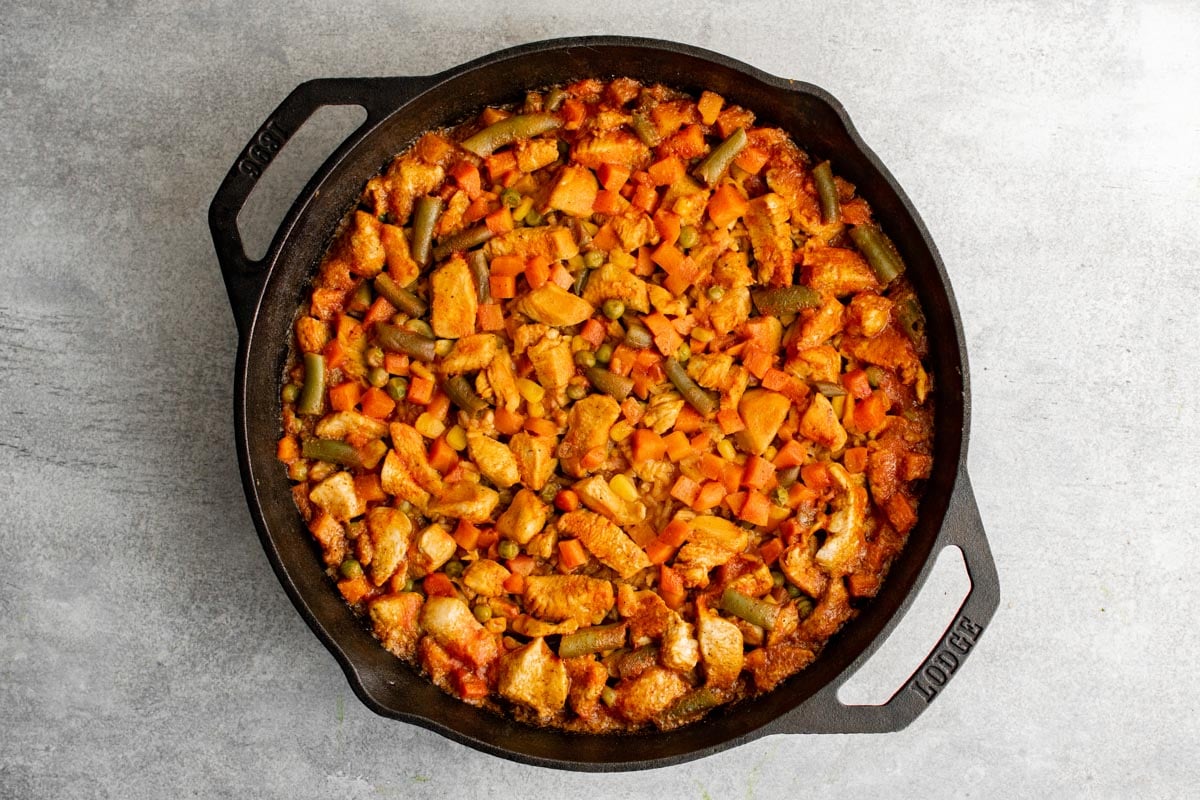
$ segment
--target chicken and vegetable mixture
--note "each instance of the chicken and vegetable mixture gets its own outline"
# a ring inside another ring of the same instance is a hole
[[[591,732],[685,725],[724,703],[769,690],[813,661],[826,641],[873,595],[916,521],[918,498],[931,469],[932,403],[922,314],[898,253],[852,185],[810,158],[779,128],[756,126],[754,114],[707,90],[696,99],[662,86],[594,79],[531,94],[516,108],[489,108],[458,128],[426,134],[371,181],[329,249],[295,325],[295,350],[284,380],[280,458],[294,484],[294,499],[342,595],[368,622],[383,646],[456,696],[540,724]]]

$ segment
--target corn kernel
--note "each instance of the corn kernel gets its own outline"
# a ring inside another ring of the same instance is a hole
[[[637,262],[636,258],[629,254],[619,250],[612,250],[609,255],[609,262],[616,266],[624,268],[632,268],[636,266]]]
[[[544,397],[545,391],[543,387],[528,379],[522,378],[517,380],[517,384],[519,392],[524,399],[529,403],[540,403]]]
[[[446,440],[449,445],[457,451],[461,451],[465,449],[467,445],[467,440],[465,431],[460,425],[455,425],[446,433]]]
[[[443,358],[449,354],[453,348],[454,342],[449,339],[438,339],[435,343],[435,354],[439,357],[443,357]]]
[[[778,452],[777,448],[772,445],[767,447],[762,456],[765,460],[769,461],[773,461],[776,456]]]
[[[590,350],[591,348],[588,342],[580,336],[577,335],[572,338],[571,345],[571,349],[573,353],[583,350]]]
[[[712,341],[715,337],[715,333],[711,329],[699,327],[696,327],[691,333],[692,338],[698,342],[705,343]]]
[[[421,362],[415,360],[410,362],[410,372],[414,375],[430,380],[434,379],[433,374],[427,365]]]
[[[614,493],[626,501],[633,502],[637,501],[639,496],[637,489],[631,480],[626,475],[618,473],[609,481],[610,487]]]
[[[634,430],[634,425],[626,420],[621,420],[614,424],[610,431],[610,438],[615,442],[621,442],[630,437]]]
[[[733,444],[729,439],[723,439],[718,442],[717,448],[721,456],[727,460],[735,462],[737,454],[736,449]]]
[[[512,214],[514,221],[522,221],[532,208],[533,206],[533,198],[527,196],[516,206],[512,212]]]
[[[527,411],[529,416],[535,418],[543,418],[545,415],[545,409],[541,402],[530,402],[527,406]]]
[[[426,438],[435,439],[445,431],[446,427],[444,423],[426,411],[418,417],[414,424],[414,428]]]
[[[834,396],[830,401],[836,416],[841,417],[843,413],[845,401],[845,396]]]
[[[507,619],[502,616],[493,616],[483,625],[491,632],[497,634],[502,634],[507,628]]]

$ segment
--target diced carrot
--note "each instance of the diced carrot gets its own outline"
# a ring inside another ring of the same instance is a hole
[[[692,434],[699,430],[704,423],[704,417],[690,405],[686,405],[680,412],[677,417],[672,430],[685,434]]]
[[[663,439],[666,453],[671,460],[677,462],[691,453],[691,449],[690,442],[686,434],[682,431],[676,430],[669,434]]]
[[[490,695],[491,689],[487,682],[465,668],[456,668],[450,674],[451,687],[455,695],[467,702],[482,700]]]
[[[514,571],[503,583],[502,586],[507,593],[514,594],[520,594],[524,592],[525,576]]]
[[[434,393],[426,410],[429,415],[444,423],[447,419],[451,406],[451,401],[446,393],[439,390]]]
[[[866,447],[857,447],[847,449],[844,453],[844,463],[845,467],[849,473],[858,474],[864,472],[866,468],[868,455]]]
[[[739,513],[745,503],[747,492],[730,492],[725,499],[725,503],[736,516]]]
[[[822,496],[803,483],[797,482],[792,485],[788,490],[788,504],[790,508],[798,508],[805,505],[815,505]]]
[[[570,572],[588,562],[588,555],[578,538],[558,541],[559,561],[558,568],[563,572]]]
[[[731,435],[745,429],[746,426],[737,409],[733,408],[728,408],[720,410],[715,417],[722,432],[727,435]]]
[[[662,239],[662,245],[674,245],[678,240],[681,228],[681,221],[679,215],[661,209],[653,216],[653,221]]]
[[[364,575],[359,575],[353,578],[340,580],[337,585],[340,592],[348,603],[352,604],[357,604],[373,592],[374,588]]]
[[[691,124],[671,136],[662,144],[661,152],[672,152],[680,158],[688,160],[701,156],[705,153],[706,147],[704,139],[704,130],[700,125]]]
[[[664,564],[660,566],[658,589],[658,593],[669,607],[677,610],[681,608],[686,598],[686,593],[681,575],[675,570]]]
[[[550,260],[542,256],[531,256],[526,263],[525,274],[526,278],[531,288],[536,289],[541,287],[549,280],[550,272]]]
[[[679,519],[674,519],[665,526],[661,533],[656,537],[673,547],[678,547],[685,543],[691,532],[691,527],[686,521]]]
[[[666,453],[667,447],[665,442],[661,436],[652,430],[639,428],[632,434],[632,458],[635,465],[639,465],[651,461],[661,459]]]
[[[751,174],[758,174],[766,164],[769,158],[769,153],[762,148],[751,146],[743,149],[735,159],[734,163],[740,168]]]
[[[482,180],[478,168],[472,163],[468,161],[461,161],[450,170],[450,176],[467,195],[472,201],[482,193]]]
[[[595,317],[591,317],[584,325],[580,333],[580,337],[594,349],[598,348],[603,344],[607,333],[605,324]]]
[[[664,564],[668,561],[674,553],[676,548],[665,542],[660,539],[655,539],[648,544],[644,549],[649,560],[652,565],[659,565]]]
[[[712,480],[702,484],[696,500],[692,503],[692,508],[699,513],[719,506],[728,493],[725,487],[720,481]]]
[[[515,277],[492,274],[489,278],[489,287],[491,296],[495,299],[510,299],[516,296],[516,281]]]
[[[596,469],[603,464],[607,457],[607,447],[602,445],[589,450],[580,460],[581,467],[586,470]]]
[[[674,357],[683,342],[682,338],[664,315],[660,311],[643,317],[643,322],[653,335],[656,346],[663,355],[669,357]]]
[[[645,415],[646,409],[643,405],[633,398],[628,398],[620,404],[621,412],[625,419],[631,423],[636,425]]]
[[[479,529],[477,548],[481,550],[486,550],[492,547],[492,545],[498,542],[499,536],[494,528],[488,527]]]
[[[726,462],[726,461],[718,455],[711,453],[706,453],[701,456],[699,464],[699,471],[707,478],[711,480],[721,480]]]
[[[670,492],[671,496],[680,501],[686,505],[691,506],[699,495],[700,485],[685,475],[681,475],[674,484]]]
[[[518,163],[515,154],[510,150],[506,149],[495,153],[485,159],[485,165],[492,183],[499,183],[504,175],[518,171]]]
[[[756,490],[752,490],[747,493],[745,501],[738,513],[739,518],[754,525],[766,526],[769,521],[770,503],[766,496]]]
[[[361,389],[357,381],[347,381],[331,388],[328,392],[330,404],[334,411],[348,411],[353,409],[359,401]]]
[[[514,277],[523,273],[526,267],[526,261],[519,256],[511,255],[500,255],[492,258],[490,265],[490,273],[492,276],[509,277]]]
[[[774,537],[759,547],[759,555],[768,566],[772,565],[779,557],[785,548],[782,540],[778,537]]]
[[[647,399],[650,389],[662,383],[665,373],[655,365],[645,366],[637,362],[630,375],[634,382],[634,394],[643,400]]]
[[[689,443],[691,448],[694,453],[700,453],[708,451],[712,444],[712,439],[709,431],[705,430],[701,430],[692,437]]]
[[[436,596],[449,597],[455,597],[455,589],[449,577],[441,572],[436,572],[424,577],[423,586],[426,595],[432,597]]]
[[[580,499],[578,495],[575,491],[568,489],[563,489],[558,492],[555,497],[554,502],[555,507],[564,512],[569,512],[577,510],[580,506]]]
[[[599,229],[592,239],[592,246],[597,249],[604,251],[610,251],[621,246],[621,241],[611,223],[604,223]]]
[[[846,373],[841,376],[841,383],[856,399],[864,399],[870,396],[872,391],[865,369],[856,369]]]
[[[519,432],[523,427],[524,419],[518,414],[503,407],[496,408],[494,416],[494,423],[499,433],[506,435],[512,435]]]
[[[770,368],[763,377],[761,385],[765,388],[782,393],[795,402],[803,402],[809,397],[809,390],[807,385],[802,379],[776,368]]]
[[[575,277],[564,267],[562,263],[555,263],[551,269],[549,280],[565,290],[569,290],[574,285]]]
[[[652,250],[647,244],[638,249],[637,259],[637,263],[634,269],[635,273],[640,276],[645,277],[652,275],[654,270],[654,263],[652,259]]]
[[[901,533],[906,533],[915,525],[916,515],[911,503],[903,494],[895,493],[884,505],[884,510],[893,526]]]
[[[868,433],[876,431],[886,420],[886,411],[882,392],[875,391],[868,398],[856,402],[853,414],[854,425],[861,433]]]
[[[468,520],[460,520],[453,534],[453,538],[461,548],[468,551],[478,548],[480,529]]]
[[[742,362],[748,371],[755,377],[762,380],[766,374],[773,366],[774,359],[772,354],[759,347],[747,347],[743,352]]]
[[[551,420],[546,418],[530,417],[525,420],[524,426],[526,430],[535,435],[542,436],[555,436],[558,432],[558,426]]]
[[[774,481],[776,468],[771,462],[757,455],[751,455],[745,464],[741,483],[747,487],[761,490]]]
[[[445,476],[458,465],[459,459],[457,453],[446,441],[444,436],[439,436],[430,447],[428,458],[430,464]]]
[[[394,353],[384,353],[384,369],[389,373],[393,375],[407,375],[409,372],[409,358],[406,354]]]
[[[505,326],[503,311],[501,305],[494,303],[484,303],[477,306],[477,320],[480,330],[485,331],[496,331],[503,330]]]
[[[701,117],[701,121],[706,125],[712,125],[716,122],[720,111],[724,104],[724,98],[720,95],[705,89],[702,93],[697,103],[697,109]]]
[[[747,213],[749,206],[747,199],[731,184],[726,183],[721,185],[710,198],[707,205],[707,212],[711,220],[719,227],[726,227]]]
[[[628,167],[621,165],[606,163],[602,163],[597,171],[597,174],[601,184],[605,190],[612,192],[619,192],[620,188],[628,181],[631,171]]]
[[[361,397],[361,408],[364,415],[378,419],[387,419],[395,409],[396,403],[387,393],[376,387],[371,387]]]
[[[489,212],[491,204],[489,196],[481,195],[473,200],[464,212],[462,218],[463,222],[470,224],[486,217]]]
[[[670,275],[677,272],[683,267],[685,254],[676,247],[673,242],[663,242],[651,253],[651,259]],[[675,238],[678,238],[678,231],[675,231]]]
[[[396,313],[397,309],[385,298],[381,296],[376,298],[366,313],[363,318],[363,325],[368,326],[374,323],[388,320]]]
[[[515,225],[510,209],[506,206],[501,206],[501,208],[487,215],[485,221],[487,227],[493,234],[498,236],[513,230]]]
[[[301,453],[298,441],[295,436],[289,435],[285,435],[279,441],[277,445],[277,459],[284,463],[289,463],[299,458]]]
[[[653,213],[659,201],[659,197],[657,192],[653,186],[648,184],[641,184],[635,190],[631,201],[634,206],[648,213]]]
[[[506,566],[511,572],[527,576],[531,574],[536,566],[536,562],[532,556],[522,553],[506,561]]]
[[[579,99],[572,98],[565,101],[562,106],[561,111],[564,121],[564,128],[567,130],[575,130],[579,129],[587,114],[586,107]]]
[[[605,189],[598,192],[592,207],[593,213],[607,214],[618,214],[621,208],[621,201],[620,194],[615,191]]]
[[[637,351],[624,344],[620,344],[614,350],[608,368],[612,373],[622,376],[628,376],[636,363]]]
[[[806,486],[819,494],[823,494],[833,483],[827,465],[821,461],[803,465],[800,472],[802,481]]]
[[[802,464],[807,456],[808,451],[807,447],[796,440],[792,440],[783,445],[778,451],[773,461],[774,465],[777,469],[785,469]]]
[[[682,161],[677,156],[670,156],[650,165],[647,170],[652,183],[657,186],[671,185],[685,175],[685,167]]]
[[[428,405],[432,400],[434,388],[434,383],[429,379],[419,376],[412,377],[406,397],[409,402],[420,405]]]

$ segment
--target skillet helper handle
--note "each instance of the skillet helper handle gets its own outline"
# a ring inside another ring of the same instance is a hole
[[[931,565],[940,551],[948,546],[959,546],[971,583],[970,591],[931,652],[889,700],[881,705],[845,705],[837,697],[838,688],[861,666],[861,661],[770,727],[770,733],[884,733],[902,730],[923,713],[962,667],[997,610],[1000,596],[998,576],[968,476],[964,469],[959,474],[943,524],[929,561]]]
[[[252,261],[246,254],[237,223],[237,218],[258,181],[291,138],[317,110],[325,106],[358,105],[366,110],[367,117],[360,127],[349,136],[342,146],[361,137],[392,111],[426,87],[427,81],[421,78],[337,78],[311,80],[297,86],[262,124],[244,147],[215,194],[209,210],[209,222],[216,252],[240,336],[246,333],[266,278],[267,258]]]

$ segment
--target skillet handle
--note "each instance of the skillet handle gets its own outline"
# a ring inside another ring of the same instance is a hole
[[[884,733],[902,730],[921,714],[959,670],[985,630],[999,605],[999,582],[994,560],[989,547],[966,469],[960,471],[942,528],[927,564],[932,565],[937,554],[947,546],[956,545],[961,549],[971,584],[971,589],[933,650],[894,695],[882,705],[845,705],[837,697],[838,689],[869,656],[861,659],[805,702],[773,723],[767,733]],[[892,627],[900,621],[898,616],[891,622]]]
[[[253,261],[246,254],[237,224],[238,216],[258,181],[291,138],[319,108],[332,105],[359,105],[367,111],[366,119],[325,163],[327,167],[336,154],[352,146],[385,117],[429,85],[428,78],[339,78],[310,80],[297,86],[262,124],[246,145],[220,185],[209,208],[209,222],[216,252],[240,336],[247,331],[265,281],[268,258]]]

